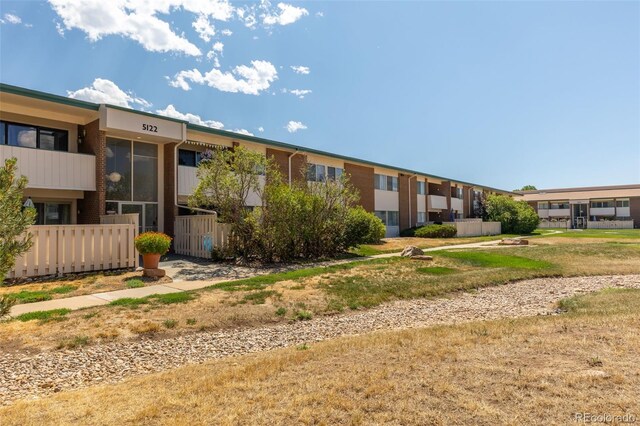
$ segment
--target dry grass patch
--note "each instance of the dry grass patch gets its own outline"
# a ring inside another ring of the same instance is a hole
[[[0,286],[0,295],[9,295],[15,297],[18,303],[29,303],[47,300],[57,299],[108,291],[112,291],[149,285],[171,282],[171,278],[165,277],[159,280],[154,280],[142,277],[142,273],[129,271],[125,272],[117,271],[112,273],[99,273],[82,276],[75,276],[71,275],[63,278],[36,282],[10,285],[6,283]]]
[[[474,243],[495,240],[507,237],[507,235],[499,235],[495,236],[467,237],[445,238],[429,238],[407,237],[384,238],[381,244],[369,244],[361,246],[353,252],[363,255],[372,255],[384,253],[388,253],[401,252],[406,246],[411,245],[421,248],[430,248],[451,245]]]
[[[639,415],[640,377],[637,367],[637,349],[640,345],[640,290],[611,290],[574,299],[565,305],[571,310],[567,315],[472,323],[396,332],[375,333],[264,353],[211,362],[128,380],[122,383],[62,393],[41,400],[20,402],[0,410],[0,416],[6,425],[67,424],[318,424],[477,424],[484,425],[529,423],[572,424],[574,413],[581,412]]]

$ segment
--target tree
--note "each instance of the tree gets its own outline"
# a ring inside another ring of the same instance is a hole
[[[520,189],[516,191],[532,191],[537,190],[536,186],[532,185],[525,185]]]
[[[34,224],[36,213],[35,209],[23,206],[23,192],[27,182],[27,178],[23,176],[16,178],[17,167],[15,158],[5,160],[4,167],[0,167],[0,284],[4,279],[6,275],[14,266],[16,257],[26,252],[32,246],[31,234],[27,232],[28,227]]]
[[[510,197],[503,195],[491,195],[487,198],[486,205],[486,215],[488,220],[501,222],[502,230],[503,233],[523,234],[528,234],[535,230],[539,223],[539,218],[533,208],[524,201],[517,201]]]

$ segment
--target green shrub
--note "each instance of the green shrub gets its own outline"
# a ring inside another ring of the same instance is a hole
[[[360,206],[348,209],[345,234],[346,244],[347,247],[354,247],[361,244],[374,244],[379,242],[385,236],[386,228],[383,222],[372,213],[368,212]]]
[[[137,288],[144,287],[144,283],[141,279],[135,278],[130,279],[126,280],[126,287],[129,288]]]
[[[400,231],[400,237],[414,237],[415,235],[415,231],[420,228],[418,227],[412,227]]]
[[[144,232],[134,239],[136,249],[142,254],[158,254],[163,255],[167,253],[170,247],[171,239],[167,234],[156,232]]]
[[[303,321],[312,319],[313,315],[312,312],[311,312],[307,310],[298,310],[296,313],[296,318],[299,320]]]
[[[501,223],[502,233],[517,234],[528,234],[534,231],[537,227],[539,223],[539,218],[533,208],[524,201],[517,201],[508,196],[500,195],[492,195],[487,198],[485,209],[487,219],[493,221],[497,221]]]
[[[277,309],[275,313],[278,316],[283,316],[285,315],[287,311],[286,308],[282,307],[281,307]]]
[[[456,236],[457,232],[457,228],[452,225],[437,225],[429,225],[419,228],[415,232],[415,236],[422,238],[451,238]]]
[[[174,319],[168,319],[163,322],[164,327],[168,329],[172,329],[176,327],[178,323],[178,321]]]
[[[14,304],[16,303],[15,299],[7,296],[0,296],[0,319],[1,319],[5,316],[9,315],[11,309]]]

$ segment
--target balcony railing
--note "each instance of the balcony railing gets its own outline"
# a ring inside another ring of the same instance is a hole
[[[428,195],[428,204],[430,209],[444,209],[444,210],[448,209],[447,199],[445,196],[435,195]]]
[[[451,210],[455,210],[461,212],[463,211],[463,200],[458,198],[451,198]]]
[[[25,175],[28,179],[27,188],[96,191],[96,161],[95,156],[91,155],[12,146],[0,145],[0,161],[4,164],[5,159],[13,157],[17,158],[18,175]]]

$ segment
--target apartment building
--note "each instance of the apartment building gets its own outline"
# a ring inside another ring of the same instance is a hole
[[[544,224],[549,222],[554,223],[567,222],[571,228],[605,228],[614,227],[627,228],[640,227],[640,184],[629,185],[547,189],[532,191],[516,191],[516,198],[527,201],[536,211]]]
[[[175,216],[188,213],[187,200],[197,183],[196,170],[203,153],[215,146],[229,147],[240,146],[262,153],[275,161],[283,175],[290,181],[319,181],[349,175],[351,183],[359,190],[361,205],[381,218],[387,227],[387,236],[396,236],[403,229],[429,222],[475,217],[475,209],[483,193],[509,193],[504,191],[475,184],[275,141],[206,127],[167,117],[110,105],[91,103],[0,83],[0,161],[16,156],[20,173],[30,180],[24,195],[30,198],[38,210],[37,224],[98,224],[102,214],[138,213],[140,230],[158,230],[173,235]],[[256,194],[250,194],[247,206],[257,206],[261,204]]]

